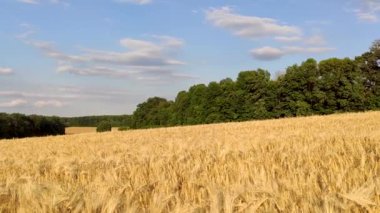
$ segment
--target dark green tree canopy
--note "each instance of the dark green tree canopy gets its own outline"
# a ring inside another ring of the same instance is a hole
[[[96,129],[97,132],[107,132],[112,130],[112,126],[110,122],[108,121],[103,121],[101,122],[100,122]]]
[[[138,105],[136,110],[133,115],[133,128],[152,127],[165,126],[169,124],[171,113],[170,115],[171,108],[173,103],[163,98],[155,97],[151,98],[150,98],[145,102]]]
[[[21,114],[12,114],[0,113],[0,139],[5,139],[30,137],[41,136],[56,135],[60,135],[65,134],[65,126],[61,119],[57,117],[47,117],[34,115],[28,116]]]

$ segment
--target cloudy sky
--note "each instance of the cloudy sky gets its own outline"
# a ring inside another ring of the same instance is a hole
[[[19,112],[29,114],[36,114],[69,116],[101,114],[131,114],[137,105],[149,97],[157,96],[173,99],[180,90],[186,90],[191,85],[220,80],[227,77],[235,78],[240,71],[261,68],[267,69],[273,75],[284,70],[287,66],[301,62],[310,57],[320,60],[331,57],[353,57],[367,50],[373,40],[380,38],[380,0],[178,0],[1,0],[0,7],[0,112]]]

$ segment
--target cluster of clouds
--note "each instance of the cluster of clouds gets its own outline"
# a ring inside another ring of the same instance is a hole
[[[288,46],[283,47],[279,48],[266,46],[264,47],[251,50],[251,53],[254,58],[261,60],[274,60],[282,57],[287,55],[300,54],[317,54],[331,51],[335,50],[335,48],[327,47],[308,47]]]
[[[377,22],[379,21],[380,7],[380,0],[356,0],[355,3],[355,7],[358,8],[353,10],[353,11],[359,20],[367,22]]]
[[[159,36],[155,35],[150,37],[155,41],[124,38],[119,41],[119,45],[126,50],[121,52],[93,49],[81,49],[81,54],[75,55],[65,53],[57,48],[54,43],[30,39],[24,35],[30,35],[27,33],[18,37],[26,43],[40,50],[43,54],[52,59],[56,60],[57,66],[56,71],[60,73],[69,73],[82,76],[103,76],[117,78],[130,78],[130,79],[156,82],[165,82],[180,79],[192,79],[195,77],[176,71],[185,63],[177,58],[184,43],[181,39],[167,36]]]
[[[58,95],[49,95],[38,93],[23,92],[15,91],[0,91],[0,95],[3,99],[0,103],[0,108],[5,108],[28,107],[34,107],[39,108],[52,107],[59,108],[64,106],[68,104],[63,100],[69,98],[67,97],[61,97]]]
[[[234,34],[238,36],[252,39],[268,37],[273,35],[278,36],[301,35],[301,31],[298,27],[287,25],[282,25],[277,22],[279,21],[269,18],[264,18],[252,16],[245,16],[238,14],[234,13],[233,9],[227,6],[224,7],[211,9],[206,12],[206,18],[213,24],[218,27],[226,29],[230,31]]]
[[[70,73],[78,75],[87,76],[128,77],[140,80],[157,81],[163,78],[167,80],[184,78],[185,79],[194,77],[185,74],[176,72],[179,66],[186,64],[176,58],[177,53],[184,43],[182,39],[166,36],[154,36],[155,41],[147,40],[141,40],[130,38],[124,38],[119,41],[120,46],[124,47],[128,51],[120,52],[91,49],[83,49],[82,54],[76,55],[70,55],[59,50],[52,42],[33,40],[28,39],[29,35],[34,32],[27,32],[19,37],[27,43],[39,49],[47,56],[57,61],[57,71],[63,73]],[[226,6],[218,8],[211,8],[205,12],[206,19],[215,26],[230,31],[233,35],[252,40],[265,39],[272,39],[272,43],[277,42],[277,46],[268,46],[258,47],[250,50],[250,54],[254,59],[263,60],[273,60],[281,58],[288,55],[301,54],[319,54],[336,50],[329,46],[323,36],[319,34],[309,36],[305,36],[305,30],[297,26],[283,23],[275,19],[263,17],[241,15],[235,12],[231,7]],[[360,20],[373,21],[378,21],[377,15],[380,11],[380,0],[352,0],[357,2],[357,8],[354,12]],[[123,3],[130,3],[142,5],[153,3],[153,0],[113,0],[114,2]],[[62,3],[67,0],[17,0],[24,3],[36,4],[43,2],[58,3]],[[0,69],[0,75],[13,70]]]
[[[23,99],[15,99],[11,100],[7,102],[0,102],[0,108],[10,108],[23,106],[27,104],[27,101]]]
[[[149,35],[147,40],[128,38],[123,38],[118,41],[118,45],[126,50],[122,51],[111,51],[107,50],[83,48],[79,49],[80,54],[75,55],[66,53],[57,48],[56,43],[31,38],[36,32],[33,26],[24,23],[20,26],[26,30],[16,37],[23,42],[39,50],[46,56],[56,61],[56,71],[59,73],[68,73],[83,76],[100,76],[114,78],[124,78],[143,81],[153,83],[166,83],[173,80],[180,80],[195,79],[196,77],[176,71],[187,63],[178,59],[181,54],[181,50],[185,43],[182,39],[170,36],[156,35]]]
[[[334,48],[326,46],[326,42],[322,35],[314,35],[310,37],[304,36],[304,31],[299,27],[280,23],[278,20],[270,18],[251,16],[246,16],[238,14],[230,7],[222,7],[220,8],[214,8],[207,11],[206,16],[207,20],[215,26],[229,31],[233,34],[237,36],[249,39],[254,41],[260,39],[268,38],[281,43],[294,43],[298,45],[288,45],[280,47],[276,47],[266,46],[254,49],[250,51],[253,58],[260,60],[275,60],[287,55],[306,53],[322,53],[335,50]]]
[[[89,102],[97,101],[114,102],[120,101],[120,97],[125,97],[129,98],[134,97],[128,91],[124,90],[118,90],[99,88],[95,88],[71,86],[54,86],[47,89],[45,85],[45,90],[38,89],[34,91],[6,90],[0,90],[0,108],[30,107],[39,108],[60,108],[68,106],[79,101],[91,101]]]
[[[11,75],[15,72],[14,71],[12,68],[6,67],[0,67],[0,76],[5,75]]]
[[[64,106],[66,105],[62,102],[57,100],[43,100],[32,102],[27,101],[29,100],[23,99],[11,99],[13,100],[2,102],[0,102],[0,108],[7,108],[24,107],[29,106],[27,107],[33,106],[37,108],[53,107],[57,107],[59,108]]]

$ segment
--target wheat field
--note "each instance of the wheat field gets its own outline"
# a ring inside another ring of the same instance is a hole
[[[65,134],[68,135],[78,134],[91,133],[95,133],[96,131],[96,127],[68,127],[66,128],[65,129]],[[118,131],[118,127],[112,127],[112,132],[117,131]]]
[[[68,135],[78,134],[89,133],[95,133],[96,131],[96,127],[66,127],[65,130],[65,134]]]
[[[64,136],[0,141],[0,212],[226,212],[380,212],[380,112],[360,113],[223,124],[103,133],[92,133]]]

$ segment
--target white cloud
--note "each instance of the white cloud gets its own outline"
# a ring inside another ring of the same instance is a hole
[[[24,99],[16,99],[12,100],[8,102],[6,102],[0,103],[0,107],[2,108],[6,108],[17,107],[26,105],[28,102]]]
[[[132,50],[149,51],[160,51],[160,46],[148,41],[139,40],[127,38],[120,40],[120,44],[123,46]]]
[[[359,10],[355,12],[358,19],[362,21],[369,22],[377,22],[378,20],[378,19],[377,15],[371,12],[364,12]]]
[[[152,0],[116,0],[116,2],[123,3],[129,3],[142,5],[152,3]]]
[[[313,53],[317,54],[318,53],[323,53],[336,50],[334,49],[336,48],[326,47],[302,47],[294,46],[290,46],[288,47],[284,47],[283,50],[284,50],[286,54],[290,54],[305,53]]]
[[[16,0],[19,2],[29,4],[33,4],[37,5],[38,4],[43,3],[47,2],[45,3],[57,4],[61,4],[65,6],[66,7],[70,5],[69,3],[64,0]]]
[[[36,84],[38,83],[25,84],[17,89],[7,88],[9,89],[0,88],[0,105],[2,105],[1,111],[12,113],[17,112],[28,114],[61,115],[59,116],[73,116],[95,114],[99,115],[110,114],[128,114],[134,111],[137,103],[141,103],[153,95],[158,92],[151,89],[143,90],[134,87],[124,88],[125,85],[112,84],[102,85],[97,84],[87,85],[78,85],[72,84],[61,85],[51,84]],[[161,96],[169,99],[173,98],[170,93],[160,92]],[[15,101],[11,104],[11,100],[23,100],[21,101]],[[156,81],[150,79],[155,84]]]
[[[327,43],[324,37],[320,35],[315,35],[308,38],[305,38],[304,40],[305,44],[313,46],[322,46],[326,44]]]
[[[170,36],[154,35],[153,36],[154,38],[159,39],[162,41],[163,45],[169,48],[176,48],[181,47],[186,43],[183,40],[175,37]]]
[[[377,22],[379,21],[380,7],[380,0],[356,0],[356,9],[352,10],[355,14],[357,18],[361,21],[368,22]]]
[[[19,99],[26,100],[29,102],[35,102],[43,100],[54,100],[59,101],[65,103],[71,102],[75,100],[88,100],[92,99],[99,100],[99,99],[104,100],[112,99],[129,94],[129,91],[123,90],[117,90],[109,88],[86,87],[68,86],[51,86],[47,87],[46,85],[41,88],[34,88],[27,91],[9,90],[0,90],[0,97],[6,97],[10,99]]]
[[[234,13],[234,11],[229,7],[223,7],[221,8],[211,9],[206,12],[206,16],[207,20],[211,22],[215,26],[226,29],[230,31],[235,35],[247,38],[254,39],[266,37],[285,36],[298,36],[302,34],[302,31],[298,27],[279,23],[277,20],[269,18],[265,18],[253,16],[246,16]]]
[[[69,73],[84,76],[98,76],[119,77],[133,77],[131,76],[140,72],[135,71],[132,71],[118,70],[114,68],[100,67],[77,67],[69,65],[61,65],[57,67],[57,71],[61,73]]]
[[[253,58],[260,60],[273,60],[278,59],[286,55],[299,54],[314,54],[323,53],[335,50],[334,48],[324,47],[307,47],[291,46],[279,48],[271,47],[266,46],[268,47],[264,47],[251,50],[251,55],[252,53]]]
[[[304,39],[300,36],[277,36],[274,38],[276,41],[283,42],[296,42],[301,41]]]
[[[13,91],[6,90],[4,91],[0,91],[0,96],[6,97],[21,98],[23,99],[28,98],[53,98],[68,99],[72,99],[79,98],[78,94],[74,93],[66,94],[58,94],[59,90],[58,92],[57,90],[55,94],[50,94],[42,93],[41,91],[31,92]]]
[[[135,93],[131,94],[130,90],[118,89],[114,89],[111,87],[106,88],[97,86],[86,87],[76,86],[52,86],[42,85],[40,86],[33,86],[26,90],[0,90],[0,97],[5,100],[11,100],[6,102],[0,102],[0,107],[2,108],[21,107],[26,106],[30,109],[47,108],[51,109],[54,108],[71,107],[79,102],[84,102],[88,103],[101,102],[106,103],[111,102],[116,103],[131,98],[136,98],[137,96]]]
[[[10,75],[14,73],[14,70],[12,68],[4,67],[0,67],[0,75]]]
[[[59,108],[65,106],[66,104],[66,103],[56,100],[42,100],[40,101],[36,101],[33,105],[38,108],[51,107],[55,107]]]
[[[17,35],[17,38],[20,39],[25,39],[29,37],[35,33],[35,29],[32,25],[25,23],[21,24],[20,23],[20,27],[22,27],[24,31],[25,32],[20,33],[22,34]]]
[[[20,2],[30,4],[38,4],[39,2],[39,0],[17,0]]]
[[[278,36],[273,39],[276,40],[276,41],[284,43],[296,43],[294,42],[302,43],[307,45],[316,46],[321,46],[326,45],[327,42],[326,42],[325,38],[321,35],[314,35],[309,37],[295,36]]]
[[[57,61],[57,71],[61,73],[68,73],[85,76],[95,76],[122,77],[136,79],[147,79],[152,76],[162,80],[168,80],[179,79],[192,78],[189,76],[176,73],[177,68],[186,63],[176,58],[177,54],[185,43],[182,40],[174,37],[164,36],[153,36],[155,41],[141,40],[129,38],[120,39],[119,44],[128,50],[122,52],[88,49],[82,49],[82,54],[76,55],[67,54],[57,49],[53,43],[27,39],[23,39],[26,43],[39,49],[47,56]]]
[[[230,7],[224,7],[211,9],[206,12],[206,19],[214,25],[221,28],[229,30],[235,35],[246,38],[251,39],[269,38],[282,43],[297,43],[292,47],[286,47],[278,48],[267,46],[251,50],[251,55],[255,58],[261,60],[274,60],[290,54],[317,53],[321,53],[332,50],[335,48],[325,47],[326,43],[327,43],[322,35],[313,35],[309,37],[305,36],[303,30],[299,27],[281,23],[275,19],[252,16],[246,16],[235,13]]]
[[[251,53],[254,58],[261,60],[272,60],[280,58],[285,54],[283,50],[277,48],[271,47],[266,46],[266,47],[259,48],[251,50]]]

